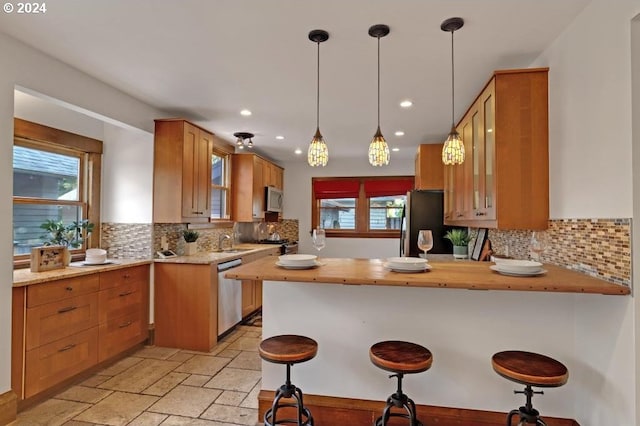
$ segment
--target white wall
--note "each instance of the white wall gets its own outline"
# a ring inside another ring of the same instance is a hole
[[[373,167],[369,165],[367,155],[369,140],[358,141],[362,146],[362,158],[334,160],[330,158],[328,165],[322,168],[308,166],[305,156],[300,156],[300,160],[296,162],[287,162],[282,164],[285,169],[284,176],[285,199],[284,206],[284,218],[299,219],[299,253],[312,253],[317,252],[312,245],[310,233],[311,227],[311,202],[312,198],[311,185],[312,177],[376,176],[393,175],[413,175],[415,166],[413,159],[403,159],[395,158],[392,153],[390,164],[384,167]],[[397,256],[399,252],[399,240],[386,238],[328,238],[326,247],[319,253],[325,257],[347,257],[380,258]]]
[[[104,141],[102,187],[102,221],[117,223],[152,223],[153,167],[153,133],[119,127],[104,123]]]
[[[640,0],[593,0],[556,40],[531,66],[549,66],[550,192],[550,214],[552,218],[617,218],[638,217],[640,204],[634,209],[634,194],[639,194],[640,156],[635,150],[632,158],[631,21],[640,10]],[[640,334],[636,327],[640,325],[638,299],[634,296],[623,304],[594,299],[577,305],[575,320],[576,331],[575,352],[580,355],[579,362],[571,371],[569,380],[578,382],[575,398],[575,418],[581,425],[640,424],[640,379],[637,356],[637,344]],[[593,331],[610,336],[609,342],[588,337]],[[633,262],[636,271],[640,256],[634,249]],[[640,105],[640,90],[636,89],[634,107]],[[633,236],[634,246],[640,241],[636,231]],[[634,288],[638,282],[637,274],[633,275]],[[636,127],[635,141],[640,142]]]
[[[0,73],[0,179],[3,183],[0,187],[0,394],[10,389],[11,295],[12,273],[13,268],[12,261],[12,168],[11,164],[13,139],[14,89],[18,88],[22,91],[26,88],[94,114],[93,117],[121,125],[153,132],[154,125],[153,119],[165,114],[161,111],[157,110],[100,82],[5,35],[0,33],[0,55],[8,60],[3,60]]]
[[[550,218],[627,218],[632,216],[631,165],[630,21],[640,8],[638,0],[594,0],[583,11],[542,55],[531,66],[549,66],[549,112]]]
[[[69,132],[100,140],[103,140],[103,123],[102,121],[59,105],[49,100],[45,100],[33,95],[16,90],[15,92],[14,113],[15,117],[30,121]]]

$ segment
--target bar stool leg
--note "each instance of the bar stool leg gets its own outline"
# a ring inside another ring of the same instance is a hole
[[[292,384],[290,378],[290,372],[291,364],[286,364],[286,379],[285,384],[280,387],[277,392],[273,402],[271,408],[266,411],[264,415],[264,426],[271,426],[281,424],[295,424],[303,426],[314,426],[314,421],[309,410],[303,406],[303,395],[302,390]],[[277,419],[277,410],[284,407],[296,407],[297,411],[297,419]],[[291,398],[295,399],[296,403],[286,403],[280,404],[281,398]],[[306,416],[306,421],[302,419]]]
[[[417,420],[416,413],[416,409],[414,401],[402,392],[402,382],[403,374],[399,373],[388,376],[397,378],[397,388],[396,392],[387,398],[386,405],[381,416],[374,421],[374,426],[387,426],[390,417],[400,417],[409,419],[409,426],[424,426],[421,422]],[[395,413],[391,413],[391,407],[404,408],[407,414]]]

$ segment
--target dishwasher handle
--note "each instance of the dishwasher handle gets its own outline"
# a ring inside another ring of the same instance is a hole
[[[241,265],[242,263],[242,259],[235,259],[233,260],[217,264],[217,268],[218,272],[225,271],[230,269]]]

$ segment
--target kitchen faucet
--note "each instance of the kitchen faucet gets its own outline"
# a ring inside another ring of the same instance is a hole
[[[219,236],[218,245],[218,250],[221,251],[222,251],[222,245],[224,242],[224,240],[231,240],[231,236],[227,234],[222,234]],[[231,242],[231,247],[233,246],[233,242]]]

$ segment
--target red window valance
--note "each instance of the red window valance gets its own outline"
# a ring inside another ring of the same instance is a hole
[[[318,180],[313,182],[313,186],[314,194],[316,199],[352,198],[357,198],[359,193],[359,187],[360,185],[359,180],[345,179],[335,179],[333,180]]]
[[[367,198],[376,197],[400,195],[404,195],[414,187],[414,178],[409,178],[405,179],[396,179],[364,180],[364,187]]]

